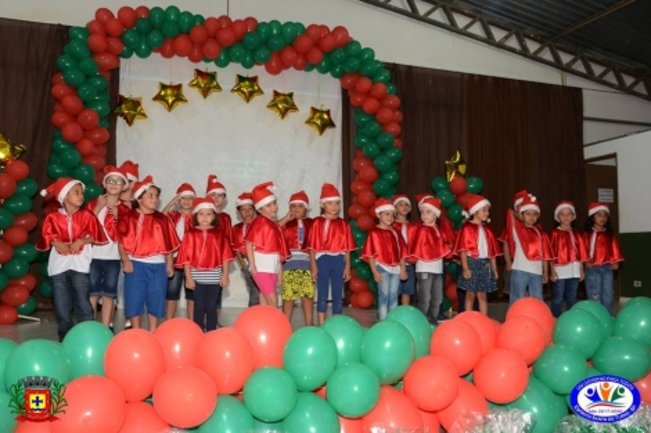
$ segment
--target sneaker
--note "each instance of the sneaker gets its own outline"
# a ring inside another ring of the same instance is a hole
[[[131,329],[133,327],[131,322],[130,320],[126,320],[125,323],[124,327],[125,331],[127,329]]]

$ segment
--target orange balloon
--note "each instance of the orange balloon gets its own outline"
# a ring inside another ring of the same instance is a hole
[[[156,433],[167,432],[171,427],[159,417],[155,410],[150,404],[140,401],[136,401],[127,403],[126,410],[126,415],[123,423],[118,433]]]
[[[50,422],[18,422],[16,428],[12,431],[15,433],[51,433]]]
[[[327,398],[326,386],[324,385],[320,387],[313,391],[315,394],[324,399],[328,399]]]
[[[0,304],[0,325],[5,325],[12,324],[18,319],[18,315],[16,307],[11,306],[4,304]]]
[[[118,385],[105,377],[95,376],[84,376],[67,383],[65,389],[65,395],[68,405],[65,409],[65,413],[58,415],[59,420],[51,423],[51,433],[85,433],[89,432],[104,433],[118,433],[126,414],[126,404],[124,394]]]
[[[491,318],[477,311],[464,311],[455,317],[454,320],[460,320],[470,325],[477,333],[481,342],[481,353],[484,354],[496,346],[497,335]]]
[[[410,366],[405,375],[403,380],[405,393],[416,405],[420,409],[426,411],[435,411],[440,410],[446,407],[454,401],[458,394],[458,374],[456,368],[451,361],[441,356],[433,355],[428,355],[418,359]]]
[[[121,387],[125,394],[127,401],[141,401],[151,394],[156,382],[165,370],[165,358],[163,350],[160,344],[153,334],[143,329],[130,329],[119,333],[112,339],[107,348],[104,360],[105,375]]]
[[[188,366],[180,366],[167,371],[158,380],[153,391],[153,405],[157,413],[163,420],[171,425],[183,428],[189,428],[197,426],[207,420],[215,409],[217,402],[217,389],[206,373],[196,367]]]
[[[417,408],[409,399],[405,394],[390,386],[382,386],[380,390],[380,398],[376,405],[369,413],[362,417],[362,431],[366,432],[378,430],[395,431],[422,431],[423,425],[423,421]]]
[[[539,323],[545,333],[545,345],[551,344],[553,336],[553,332],[555,323],[555,319],[552,314],[550,309],[545,302],[535,298],[530,297],[526,297],[518,300],[509,307],[506,316],[506,320],[513,317],[522,316],[531,317]]]
[[[463,379],[458,379],[459,385],[459,394],[452,404],[437,413],[438,418],[441,424],[448,433],[465,433],[472,430],[475,418],[477,414],[484,415],[488,413],[488,404],[478,389],[471,383]]]
[[[282,355],[285,344],[290,337],[292,332],[291,325],[288,319],[281,311],[276,308],[269,306],[258,305],[249,308],[242,313],[236,320],[234,324],[235,328],[242,332],[252,346],[254,355],[254,368],[259,368],[269,366],[273,366],[278,368],[282,368]]]
[[[361,417],[355,419],[343,417],[339,415],[338,416],[340,424],[340,433],[363,433],[362,425],[363,425]]]
[[[430,412],[424,411],[419,409],[419,412],[423,421],[423,432],[436,433],[440,431],[440,423],[438,417],[435,412]]]
[[[455,320],[451,320],[443,323],[437,327],[432,336],[430,344],[430,353],[433,355],[439,355],[451,361],[455,366],[459,376],[464,375],[471,371],[481,356],[481,341],[479,336],[472,326],[463,321]]]
[[[197,366],[197,350],[204,334],[200,327],[193,321],[186,318],[174,318],[165,322],[155,330],[154,335],[161,345],[163,349],[167,369],[183,365]]]
[[[479,361],[476,366],[473,373],[473,382],[487,400],[497,404],[507,404],[519,398],[524,392],[527,386],[529,377],[527,365],[521,355],[514,351],[500,348],[494,348],[483,356]]]
[[[497,337],[497,347],[513,350],[521,355],[525,362],[529,365],[533,364],[544,350],[546,337],[543,329],[537,321],[527,316],[517,316],[509,319],[502,325]]]
[[[651,404],[651,371],[649,371],[646,376],[640,379],[634,383],[640,393],[641,399],[644,403]]]
[[[241,390],[254,369],[254,353],[250,342],[240,330],[228,327],[224,327],[206,333],[199,345],[197,353],[197,366],[209,375],[216,386],[219,394],[232,394]]]

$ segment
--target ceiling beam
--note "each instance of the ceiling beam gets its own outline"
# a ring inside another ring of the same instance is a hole
[[[554,41],[561,38],[605,17],[610,15],[615,12],[635,2],[637,0],[623,0],[597,13],[578,22],[563,30],[557,34],[552,36],[547,40]]]

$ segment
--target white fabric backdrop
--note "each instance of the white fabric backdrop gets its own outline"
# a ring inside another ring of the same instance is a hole
[[[321,183],[328,181],[341,187],[341,96],[338,80],[317,73],[289,70],[277,76],[268,75],[262,66],[247,70],[237,65],[219,69],[213,64],[195,64],[183,59],[164,59],[156,54],[145,60],[135,58],[121,61],[120,93],[126,96],[141,97],[148,119],[136,120],[131,128],[119,118],[116,134],[118,164],[128,159],[140,163],[140,177],[150,174],[162,189],[161,208],[172,198],[178,185],[189,181],[201,196],[205,194],[207,174],[215,173],[227,188],[227,210],[236,224],[235,198],[243,191],[250,191],[256,184],[269,180],[276,181],[281,216],[287,211],[287,201],[290,194],[301,189],[307,191],[312,204],[311,215],[318,215],[318,200]],[[158,81],[182,83],[187,103],[178,105],[171,113],[151,98],[158,92]],[[198,91],[187,86],[194,76],[194,68],[218,71],[218,80],[223,90],[204,99]],[[265,94],[254,98],[248,104],[239,96],[230,92],[236,81],[236,74],[259,77],[259,83]],[[283,121],[266,106],[272,97],[274,89],[284,93],[292,91],[299,112],[289,113]],[[236,265],[231,270],[231,284],[224,296],[224,306],[244,306],[247,300],[244,285]],[[327,130],[321,137],[306,122],[311,107],[329,108],[337,128]]]

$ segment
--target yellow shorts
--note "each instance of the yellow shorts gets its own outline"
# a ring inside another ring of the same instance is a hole
[[[287,270],[282,272],[282,283],[281,296],[284,301],[294,301],[300,298],[314,298],[315,294],[315,285],[310,270],[305,270],[296,269],[292,270]]]

